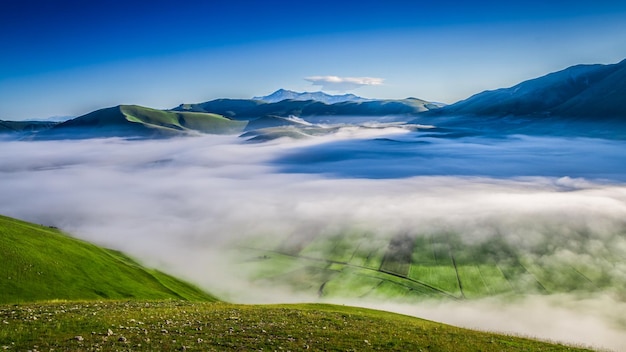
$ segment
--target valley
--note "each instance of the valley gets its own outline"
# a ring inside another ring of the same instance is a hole
[[[276,348],[355,348],[399,350],[425,345],[429,350],[450,349],[454,339],[469,350],[567,350],[571,348],[453,328],[437,323],[341,305],[388,310],[465,327],[524,335],[577,345],[622,349],[624,341],[626,306],[626,224],[625,157],[626,115],[617,102],[623,94],[623,61],[617,64],[576,66],[506,88],[481,93],[449,106],[420,99],[367,99],[356,96],[282,90],[252,99],[219,99],[162,110],[135,105],[121,105],[100,109],[63,122],[1,121],[0,176],[0,249],[5,264],[0,270],[1,345],[17,351],[36,347],[152,350],[157,343],[169,349]],[[305,325],[323,325],[331,320],[341,327],[318,336],[303,333]],[[77,313],[59,323],[61,311]],[[266,341],[259,336],[279,326]],[[428,330],[426,341],[414,333]],[[85,323],[84,314],[98,316]]]

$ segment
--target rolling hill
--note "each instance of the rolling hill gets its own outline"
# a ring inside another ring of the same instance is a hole
[[[401,100],[347,101],[330,104],[314,100],[283,100],[278,102],[268,103],[258,100],[224,99],[219,99],[197,104],[183,104],[173,109],[175,111],[187,111],[213,113],[236,119],[246,120],[269,116],[280,116],[285,117],[292,115],[300,117],[313,116],[376,116],[399,115],[413,115],[433,109],[438,109],[439,105],[415,98],[408,98]]]
[[[161,272],[143,267],[122,253],[106,249],[69,237],[57,229],[33,224],[0,215],[0,256],[2,263],[0,270],[0,304],[55,300],[82,300],[125,299],[144,300],[167,299],[202,301],[215,301],[214,297],[193,286]]]
[[[244,122],[231,120],[222,116],[215,114],[191,112],[179,112],[159,110],[133,105],[121,105],[95,111],[68,121],[59,124],[50,129],[41,132],[36,135],[35,139],[45,139],[111,137],[129,137],[152,138],[166,137],[197,133],[218,134],[234,134],[242,131],[247,124]]]
[[[445,115],[464,115],[490,117],[522,116],[539,117],[561,117],[596,120],[602,120],[618,118],[622,120],[626,119],[626,105],[623,100],[626,95],[626,60],[619,63],[608,65],[577,65],[537,78],[522,82],[512,87],[482,92],[454,104],[446,106],[429,114],[438,116]]]
[[[273,103],[268,103],[258,100],[232,99],[219,99],[197,104],[183,104],[172,110],[160,110],[134,105],[122,105],[97,110],[62,123],[38,123],[14,121],[0,121],[0,133],[4,131],[19,138],[41,140],[101,138],[110,137],[137,138],[163,138],[201,133],[206,134],[233,134],[272,127],[299,126],[307,125],[306,121],[294,120],[293,116],[325,117],[332,122],[332,117],[347,116],[381,118],[398,115],[413,116],[421,112],[439,108],[439,105],[414,98],[400,100],[345,101],[331,104],[313,100],[284,100]],[[25,132],[18,135],[21,130]]]

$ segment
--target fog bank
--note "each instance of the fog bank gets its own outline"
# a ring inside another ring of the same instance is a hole
[[[223,255],[232,244],[265,237],[269,241],[335,234],[356,228],[386,238],[398,233],[421,234],[457,233],[467,245],[498,237],[548,262],[581,262],[594,268],[607,280],[601,289],[583,294],[496,300],[427,303],[397,308],[388,302],[352,301],[348,303],[389,309],[463,326],[516,333],[625,350],[626,324],[622,317],[626,315],[626,185],[621,182],[625,163],[616,163],[624,146],[616,141],[516,138],[512,141],[448,140],[431,144],[408,143],[409,149],[379,141],[380,135],[355,131],[317,139],[301,141],[281,140],[259,144],[246,144],[236,137],[214,136],[151,141],[99,140],[32,142],[2,142],[0,149],[0,213],[45,225],[58,226],[74,236],[126,252],[149,264],[187,279],[227,299],[242,302],[291,302],[317,299],[278,286],[271,291],[251,283],[236,270],[238,258]],[[483,172],[445,172],[464,156],[469,158],[464,168]],[[385,138],[412,139],[412,135],[397,129],[388,130]],[[573,144],[572,153],[558,156],[562,146]],[[475,151],[481,143],[489,150],[484,154]],[[415,168],[416,155],[425,160]],[[594,158],[583,156],[591,150],[596,153]],[[510,152],[505,156],[497,156],[502,149]],[[389,171],[394,177],[379,177]]]

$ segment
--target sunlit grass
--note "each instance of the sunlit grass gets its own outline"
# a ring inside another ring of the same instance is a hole
[[[552,344],[521,338],[468,330],[397,314],[354,307],[316,304],[280,305],[244,305],[174,301],[76,301],[68,302],[33,303],[15,306],[0,305],[0,347],[9,351],[41,350],[156,351],[188,350],[205,351],[244,350],[310,350],[343,351],[366,350],[407,351],[578,351],[583,349]]]
[[[126,116],[127,121],[140,123],[150,127],[170,129],[182,131],[195,131],[214,134],[229,134],[242,132],[246,125],[246,122],[240,121],[234,121],[217,114],[190,112],[164,111],[133,105],[122,105],[119,110]]]
[[[165,299],[214,300],[216,299],[193,286],[156,270],[146,268],[119,252],[105,249],[70,237],[53,228],[33,224],[6,217],[0,215],[0,257],[2,261],[0,268],[0,303],[17,303],[55,299]]]

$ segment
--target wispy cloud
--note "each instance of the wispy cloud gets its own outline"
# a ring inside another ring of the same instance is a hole
[[[322,90],[339,91],[345,91],[355,89],[364,86],[375,85],[379,85],[383,84],[384,79],[371,77],[350,77],[328,76],[309,76],[304,79],[315,85],[322,86]]]

